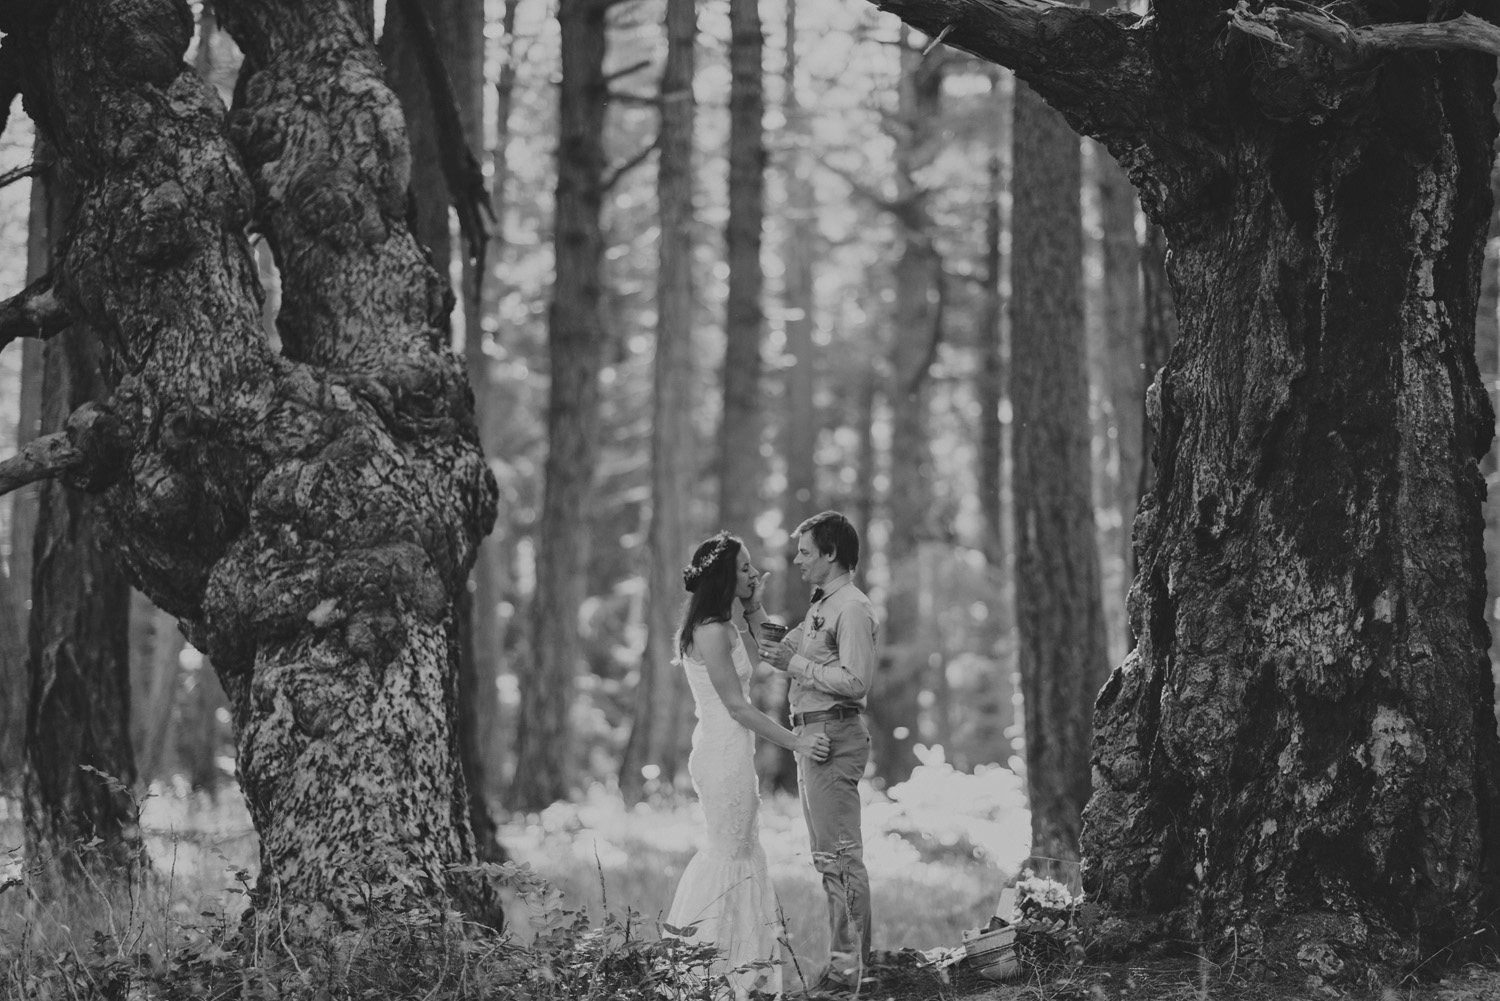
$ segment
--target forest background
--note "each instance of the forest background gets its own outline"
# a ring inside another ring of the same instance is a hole
[[[650,916],[662,908],[697,835],[685,765],[692,704],[663,644],[682,594],[665,588],[695,540],[723,526],[742,532],[770,577],[772,614],[795,621],[807,601],[789,561],[794,524],[815,510],[840,508],[864,531],[861,575],[887,626],[874,709],[879,732],[866,812],[878,893],[959,902],[903,915],[877,901],[878,945],[930,948],[985,920],[1002,885],[1029,859],[1025,725],[1017,649],[1018,568],[1010,519],[1017,493],[1045,479],[1082,491],[1092,514],[1090,548],[1072,567],[1090,586],[1096,656],[1072,666],[1094,690],[1129,648],[1130,525],[1151,469],[1145,391],[1171,340],[1172,317],[1160,274],[1165,249],[1108,153],[1081,139],[1071,170],[1033,172],[1073,198],[1078,252],[1058,272],[1026,275],[1037,286],[1077,286],[1077,371],[1087,407],[1055,407],[1060,432],[1086,442],[1087,475],[1060,463],[1015,481],[1011,316],[1014,269],[1055,263],[1012,260],[1011,208],[1032,193],[1014,186],[1011,73],[942,47],[854,0],[763,2],[764,207],[747,341],[736,283],[730,93],[735,30],[728,2],[700,6],[693,89],[692,211],[685,230],[689,338],[670,353],[658,350],[673,290],[663,275],[664,222],[658,169],[664,126],[665,4],[642,0],[609,6],[604,141],[602,336],[595,362],[600,418],[593,457],[568,473],[582,486],[576,534],[586,559],[571,646],[556,647],[536,616],[551,377],[547,317],[559,261],[552,213],[558,149],[558,11],[546,0],[489,0],[482,48],[445,49],[493,213],[482,281],[475,283],[461,211],[448,212],[441,130],[408,107],[424,200],[444,206],[422,237],[454,287],[453,345],[470,363],[486,456],[501,488],[500,515],[470,582],[477,790],[499,844],[592,903],[614,894]],[[179,634],[174,620],[137,593],[129,601],[130,744],[153,857],[195,855],[210,896],[255,859],[254,833],[236,798],[230,713],[210,663]],[[0,831],[17,829],[26,685],[25,648],[38,487],[0,497]],[[34,226],[31,123],[15,111],[0,141],[0,287],[23,287]],[[786,897],[816,901],[786,758],[766,752],[767,840]],[[0,460],[43,431],[40,344],[0,352]],[[1500,231],[1492,220],[1476,340],[1482,378],[1493,400],[1500,377]],[[229,99],[241,56],[198,3],[199,35],[189,55]],[[1491,624],[1496,616],[1500,505],[1485,505]],[[783,712],[784,686],[763,670],[754,695],[769,712]],[[275,336],[277,273],[262,242],[268,332]],[[399,32],[381,44],[392,76],[413,72]],[[463,4],[432,5],[440,42]],[[733,396],[735,368],[751,371],[752,397]],[[800,945],[813,953],[820,930],[810,927]],[[1483,469],[1496,482],[1494,450]]]

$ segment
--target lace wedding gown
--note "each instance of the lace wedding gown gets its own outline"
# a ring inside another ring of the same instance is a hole
[[[689,771],[706,820],[707,844],[690,860],[677,887],[667,923],[677,928],[696,925],[693,941],[715,943],[724,958],[710,971],[714,975],[727,972],[736,999],[744,999],[751,988],[778,996],[783,989],[778,944],[781,932],[773,887],[759,835],[759,787],[754,765],[754,735],[731,717],[712,684],[706,665],[684,654],[682,662],[694,698],[698,722],[693,734]],[[753,666],[738,630],[733,630],[732,658],[743,691],[747,689]],[[735,968],[766,960],[776,965],[734,973]]]

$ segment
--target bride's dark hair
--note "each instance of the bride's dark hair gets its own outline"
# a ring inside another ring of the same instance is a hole
[[[691,644],[695,628],[703,622],[730,622],[737,588],[739,554],[743,544],[739,538],[722,530],[698,546],[689,565],[683,568],[684,585],[690,596],[686,604],[678,637],[678,652],[681,656]]]

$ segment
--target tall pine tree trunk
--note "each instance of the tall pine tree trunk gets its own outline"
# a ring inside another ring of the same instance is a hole
[[[1082,238],[1079,202],[1080,164],[1078,136],[1026,85],[1018,83],[1014,102],[1012,370],[1017,614],[1033,856],[1070,861],[1078,859],[1081,813],[1090,795],[1090,715],[1093,698],[1108,672],[1091,492],[1090,441],[1082,303]]]
[[[786,488],[780,504],[783,529],[789,532],[824,506],[818,490],[815,454],[821,418],[815,403],[815,388],[822,360],[812,337],[816,325],[815,260],[820,241],[810,145],[812,140],[807,113],[801,105],[798,76],[800,38],[797,24],[798,0],[787,0],[785,11],[785,58],[782,71],[783,107],[787,139],[780,164],[786,196],[781,254],[784,263],[782,297],[786,357],[783,362],[780,450],[785,460]],[[792,538],[787,552],[782,554],[780,580],[772,579],[772,591],[780,598],[771,610],[789,625],[800,622],[808,609],[809,591],[794,571],[791,561],[796,540]],[[764,740],[759,749],[759,771],[776,789],[793,790],[797,785],[795,755]],[[768,686],[767,711],[782,720],[787,709],[787,683],[779,674]]]
[[[693,309],[693,128],[696,110],[693,89],[697,26],[694,0],[667,0],[666,15],[668,50],[661,82],[661,125],[657,190],[661,225],[657,295],[658,318],[654,370],[651,446],[651,509],[648,542],[649,573],[646,646],[639,670],[633,724],[620,766],[620,789],[627,803],[639,802],[649,776],[671,786],[683,756],[686,680],[677,662],[676,637],[683,592],[681,571],[691,548],[687,519],[696,453],[692,412],[694,373],[692,345]],[[744,491],[748,482],[736,482],[733,487]]]
[[[765,462],[761,459],[762,397],[762,337],[763,333],[761,243],[764,220],[763,192],[766,155],[763,128],[764,99],[762,77],[763,39],[758,0],[730,0],[730,64],[729,213],[726,228],[726,255],[729,268],[725,326],[727,343],[724,374],[724,409],[719,438],[719,524],[754,545],[757,560],[764,563],[754,522],[761,509]]]
[[[511,807],[535,811],[568,794],[571,731],[569,720],[576,667],[582,656],[577,617],[584,598],[599,405],[598,375],[605,338],[600,313],[603,238],[600,226],[604,158],[602,144],[607,88],[603,68],[606,45],[606,0],[561,0],[557,13],[561,31],[562,74],[559,89],[560,134],[555,222],[556,274],[548,322],[550,384],[547,418],[549,448],[538,540],[536,589],[532,607],[533,655],[520,679],[521,701]]]
[[[927,203],[929,193],[918,176],[938,152],[945,49],[934,49],[924,56],[903,37],[899,114],[896,129],[897,224],[902,253],[895,266],[894,328],[891,340],[889,401],[892,414],[888,503],[891,528],[887,551],[890,578],[883,629],[878,697],[870,699],[872,753],[876,774],[892,785],[905,780],[917,762],[911,747],[918,741],[919,695],[927,681],[933,640],[921,612],[920,545],[937,534],[931,515],[932,463],[929,438],[930,371],[942,335],[942,263],[933,242],[933,228]]]

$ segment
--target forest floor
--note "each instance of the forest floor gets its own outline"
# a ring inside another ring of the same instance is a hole
[[[1300,975],[1266,983],[1191,956],[1115,965],[1060,963],[995,984],[957,958],[965,930],[981,928],[995,911],[1001,890],[1024,868],[1046,868],[1024,854],[1030,828],[1017,777],[1001,768],[971,776],[935,762],[889,793],[867,792],[865,806],[866,857],[873,887],[875,961],[858,996],[863,1001],[1302,1001],[1342,998],[1376,1001],[1500,1001],[1500,969],[1472,967],[1450,973],[1442,982],[1358,989],[1309,983]],[[112,998],[101,975],[147,965],[153,972],[127,994],[134,999],[301,997],[305,969],[237,967],[227,979],[210,930],[235,926],[256,866],[257,841],[238,793],[225,789],[217,798],[162,791],[145,802],[142,827],[153,866],[151,893],[132,898],[126,910],[85,898],[67,907],[51,907],[21,890],[0,894],[0,999]],[[513,858],[546,882],[552,913],[538,922],[536,899],[518,895],[507,903],[512,937],[523,943],[562,911],[576,918],[577,944],[605,941],[604,928],[633,929],[624,938],[655,941],[682,870],[702,839],[702,816],[691,796],[659,795],[630,810],[613,794],[598,790],[587,796],[502,825],[501,840]],[[807,854],[806,832],[796,800],[778,794],[762,801],[762,838],[787,929],[783,959],[789,1001],[799,998],[827,941],[822,890]],[[511,998],[508,989],[432,988],[418,968],[430,955],[413,964],[412,992],[377,980],[307,997],[472,999]],[[4,854],[21,840],[17,803],[0,799],[0,887],[19,874],[19,864]],[[293,992],[246,993],[249,975],[268,985],[276,974]],[[627,996],[669,999],[681,993],[642,985]],[[559,990],[538,997],[576,999],[627,995]],[[207,987],[196,987],[187,974],[208,968]],[[373,961],[352,974],[382,975]],[[1041,873],[1070,882],[1067,871]]]

